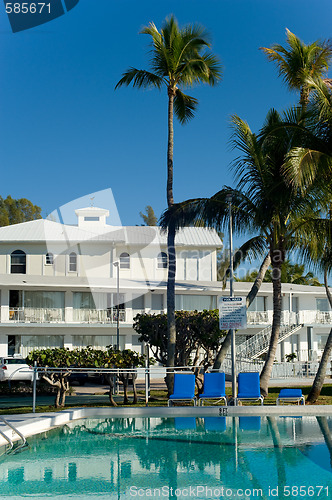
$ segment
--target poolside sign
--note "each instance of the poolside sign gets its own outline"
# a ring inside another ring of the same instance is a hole
[[[233,329],[243,329],[247,327],[247,318],[246,314],[247,310],[246,305],[246,297],[219,297],[219,319],[220,329],[224,330]]]

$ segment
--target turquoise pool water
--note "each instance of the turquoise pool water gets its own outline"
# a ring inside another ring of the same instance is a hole
[[[68,425],[29,439],[29,447],[20,453],[1,457],[0,468],[0,499],[36,498],[77,499],[186,498],[207,499],[234,498],[319,498],[324,499],[332,497],[332,419],[324,417],[215,417],[191,418],[164,418],[88,419],[73,422]]]

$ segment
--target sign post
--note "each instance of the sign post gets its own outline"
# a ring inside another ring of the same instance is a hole
[[[233,329],[244,329],[247,327],[246,306],[246,297],[219,297],[219,317],[220,329],[226,330]]]
[[[232,338],[232,348],[231,352],[232,364],[232,391],[233,399],[235,399],[237,394],[236,387],[236,358],[235,335],[235,329],[245,329],[247,325],[246,306],[246,297],[235,297],[231,296],[229,297],[219,297],[219,321],[220,329],[225,330],[231,330]]]

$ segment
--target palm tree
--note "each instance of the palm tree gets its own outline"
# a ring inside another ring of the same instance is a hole
[[[302,42],[297,36],[286,28],[286,36],[288,47],[286,48],[279,44],[273,44],[270,48],[262,47],[260,48],[267,56],[269,60],[276,63],[279,71],[279,74],[284,80],[290,90],[300,90],[300,104],[303,108],[308,104],[310,91],[310,87],[307,83],[308,78],[321,78],[327,70],[332,57],[332,45],[330,40],[324,41],[316,41],[308,45]]]
[[[264,396],[268,394],[268,384],[277,347],[281,320],[281,268],[288,252],[298,248],[313,235],[319,241],[322,222],[319,217],[318,209],[324,201],[324,193],[311,187],[304,191],[293,189],[284,176],[283,167],[285,156],[297,136],[291,134],[287,128],[280,126],[283,122],[279,114],[272,110],[269,115],[259,137],[252,133],[248,125],[238,117],[233,117],[234,134],[233,138],[234,146],[240,150],[241,154],[235,162],[237,184],[236,188],[226,187],[210,198],[189,200],[171,207],[162,217],[162,225],[174,224],[179,227],[191,224],[197,219],[202,219],[206,224],[222,230],[228,223],[228,209],[227,196],[232,195],[234,230],[237,234],[257,234],[250,241],[254,248],[264,256],[268,250],[271,259],[273,290],[273,320],[270,345],[266,361],[261,374],[261,390]],[[293,116],[293,120],[301,121],[300,110],[293,110],[287,117]],[[274,127],[278,130],[278,134],[270,134]]]
[[[311,98],[308,108],[308,114],[309,120],[306,121],[306,129],[302,131],[304,138],[305,147],[292,148],[288,155],[285,165],[285,171],[289,181],[294,185],[295,189],[302,190],[314,185],[327,194],[329,203],[326,211],[328,223],[325,228],[325,244],[321,247],[314,241],[304,247],[303,251],[307,258],[315,264],[317,268],[324,272],[324,283],[328,300],[332,309],[332,296],[328,284],[328,275],[332,270],[332,254],[331,250],[332,228],[332,185],[331,181],[332,161],[332,87],[329,80],[313,79],[308,79],[307,84],[311,91]],[[324,383],[327,366],[332,349],[332,330],[331,328],[311,390],[306,401],[313,404],[318,398]]]
[[[324,382],[326,374],[328,364],[332,350],[332,327],[329,334],[327,339],[317,372],[312,386],[307,398],[307,402],[312,404],[316,402],[321,392]],[[332,308],[332,295],[330,290],[328,286],[328,273],[331,268],[332,270],[332,254],[331,250],[327,250],[324,256],[330,260],[326,261],[325,259],[324,283],[328,300],[331,308]]]
[[[299,134],[302,134],[302,144],[291,149],[287,156],[284,169],[290,183],[299,189],[310,184],[320,182],[323,189],[330,184],[331,180],[332,164],[332,86],[326,85],[326,80],[316,79],[308,79],[307,84],[310,89],[311,97],[307,112],[307,117],[305,123],[305,127],[300,127]],[[293,128],[295,124],[289,124]]]
[[[318,279],[318,278],[314,276],[313,272],[309,271],[305,274],[305,264],[292,264],[289,259],[286,259],[282,266],[281,271],[281,279],[282,283],[289,283],[302,285],[317,286],[321,286],[321,284]],[[257,270],[247,274],[241,281],[251,282],[254,281],[257,276]],[[270,268],[268,269],[265,274],[263,281],[266,282],[272,282],[272,277]]]
[[[198,103],[197,99],[185,94],[183,89],[202,83],[206,83],[213,86],[221,79],[221,68],[218,58],[209,51],[210,45],[207,32],[201,27],[197,25],[190,25],[180,28],[175,18],[172,16],[164,21],[160,32],[152,22],[139,33],[150,35],[152,45],[150,65],[150,71],[131,67],[125,72],[115,88],[132,85],[138,88],[149,88],[166,89],[168,98],[168,133],[167,156],[167,204],[169,208],[173,206],[173,150],[174,140],[173,119],[174,113],[182,125],[193,117]],[[176,267],[175,244],[175,226],[169,225],[167,241],[168,255],[167,311],[168,325],[168,351],[167,366],[174,366],[175,358],[176,329],[175,322],[175,277]],[[168,376],[168,388],[170,391],[173,377]]]

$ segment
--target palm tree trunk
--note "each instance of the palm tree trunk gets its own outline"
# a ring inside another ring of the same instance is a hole
[[[281,265],[284,259],[280,250],[273,250],[271,253],[272,273],[273,293],[273,318],[271,335],[269,348],[264,366],[260,378],[260,382],[261,392],[264,397],[268,395],[268,386],[272,371],[273,364],[275,359],[279,336],[281,320],[282,297],[281,292]]]
[[[167,367],[174,367],[175,363],[176,332],[175,317],[175,282],[176,266],[175,243],[175,227],[172,223],[168,229],[167,245],[168,255],[168,270],[167,293]],[[173,88],[169,87],[168,90],[168,137],[167,160],[167,203],[169,208],[174,204],[173,193],[173,156],[174,140],[173,117],[173,109],[175,92]],[[166,379],[169,395],[173,392],[173,388],[174,374],[168,374]]]
[[[307,106],[308,106],[309,100],[310,91],[308,87],[309,86],[303,86],[301,87],[300,92],[300,101],[299,103],[303,110],[306,110]]]
[[[264,278],[267,270],[271,264],[271,260],[270,253],[268,253],[260,267],[260,268],[254,283],[246,298],[246,305],[248,309],[250,305],[251,305],[257,294],[260,288]]]
[[[265,275],[268,268],[271,262],[270,253],[268,253],[260,267],[258,274],[252,287],[247,296],[246,300],[246,304],[247,308],[249,307],[255,298],[260,288]],[[228,351],[231,344],[231,330],[229,330],[219,350],[214,363],[213,369],[219,370],[226,356]]]
[[[321,392],[323,386],[327,368],[332,348],[332,328],[331,328],[321,359],[318,370],[316,374],[315,378],[307,399],[307,403],[312,404],[316,402]],[[325,269],[324,276],[324,283],[326,292],[329,302],[332,308],[332,295],[329,289],[327,279],[327,269]]]

